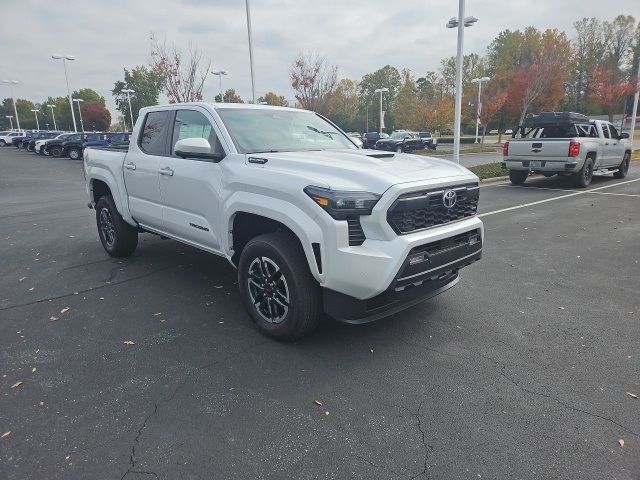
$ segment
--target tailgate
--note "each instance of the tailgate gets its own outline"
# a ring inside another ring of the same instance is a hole
[[[554,157],[563,158],[567,158],[570,140],[571,139],[563,138],[561,139],[513,139],[509,141],[509,149],[508,158],[517,157],[517,158],[524,157],[531,159],[534,157],[544,158],[545,159]]]

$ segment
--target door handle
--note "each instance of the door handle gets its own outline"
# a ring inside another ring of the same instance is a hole
[[[159,173],[162,175],[169,176],[173,176],[174,172],[170,167],[164,167],[159,170]]]
[[[124,168],[130,170],[136,170],[136,165],[133,163],[126,163],[125,165],[124,163]]]
[[[608,146],[610,144],[607,142],[604,144]]]

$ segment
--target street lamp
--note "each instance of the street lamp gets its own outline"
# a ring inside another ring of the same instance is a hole
[[[36,120],[37,130],[40,131],[39,124],[38,115],[39,110],[35,109],[30,110],[34,113]]]
[[[1,81],[4,82],[2,83],[9,84],[11,90],[12,100],[13,100],[14,112],[17,124],[17,129],[21,131],[19,119],[17,111],[16,102],[13,86],[19,83],[15,80],[5,80],[7,79]]]
[[[383,93],[388,92],[389,92],[389,88],[385,87],[382,88],[374,89],[374,93],[380,93],[380,108],[379,112],[380,114],[380,118],[379,133],[382,133],[383,118],[382,103],[383,97]]]
[[[226,70],[222,69],[218,70],[215,70],[211,72],[212,74],[217,76],[219,77],[220,87],[220,91],[221,103],[224,103],[224,100],[222,86],[222,77],[223,75],[227,75],[228,73]]]
[[[125,93],[127,96],[129,107],[130,112],[131,126],[133,132],[133,125],[134,127],[133,119],[130,94],[136,93],[135,92],[135,90],[127,88],[121,90],[121,93]]]
[[[67,60],[71,61],[75,60],[75,57],[71,55],[53,54],[52,58],[56,60],[62,60],[65,74],[65,78],[67,87],[68,98],[71,111],[74,128],[74,132],[77,132],[77,128],[74,110],[71,92],[69,87],[69,83],[67,70],[66,63]]]
[[[638,69],[636,89],[634,96],[633,104],[632,109],[631,126],[631,130],[629,136],[630,144],[633,151],[633,145],[637,114],[638,109],[638,105],[640,93],[640,63]]]
[[[13,117],[14,116],[8,115],[4,117],[7,118],[10,120],[10,125],[11,125],[10,129],[13,130],[13,120],[12,122]]]
[[[475,144],[479,143],[478,139],[479,133],[479,128],[481,112],[482,108],[481,97],[482,87],[482,83],[490,80],[490,77],[482,77],[478,78],[471,79],[471,83],[478,83],[478,96],[476,121]]]
[[[54,126],[54,130],[57,130],[57,127],[55,118],[54,109],[56,106],[57,105],[49,104],[46,106],[49,107],[51,110],[52,117]]]
[[[252,89],[252,97],[253,101],[252,103],[256,103],[255,89],[254,66],[253,56],[252,37],[251,27],[250,4],[250,0],[246,0],[247,27],[248,31],[249,57],[250,55],[250,66]]]
[[[78,103],[78,107],[80,119],[81,127],[81,131],[84,132],[83,120],[82,118],[81,109],[81,105],[79,104],[85,100],[81,99],[73,99],[73,101]]]
[[[462,91],[462,60],[464,36],[464,27],[470,27],[479,20],[474,16],[464,17],[465,0],[459,0],[459,7],[458,18],[453,17],[446,23],[446,28],[458,28],[457,37],[456,76],[456,90],[455,105],[454,128],[454,154],[453,158],[458,164],[460,161],[459,155],[460,153],[460,135],[461,113]]]

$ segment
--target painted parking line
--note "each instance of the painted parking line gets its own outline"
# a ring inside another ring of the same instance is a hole
[[[603,195],[625,196],[630,197],[640,197],[640,194],[612,193],[614,192],[604,192],[592,191],[596,189],[583,190],[567,189],[545,187],[527,186],[521,186],[505,184],[500,184],[500,186],[508,188],[523,189],[539,190],[552,191],[558,191],[571,193],[576,192],[589,193]]]
[[[485,217],[487,216],[505,212],[524,208],[536,205],[550,202],[562,199],[590,193],[597,193],[596,191],[612,188],[617,186],[640,181],[640,177],[636,179],[630,180],[607,185],[588,190],[576,191],[567,190],[567,194],[533,202],[518,205],[501,209],[488,212],[478,215],[480,217]],[[534,187],[519,187],[522,188],[536,188]]]

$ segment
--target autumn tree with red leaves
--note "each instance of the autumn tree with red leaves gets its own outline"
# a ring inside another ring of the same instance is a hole
[[[91,102],[87,102],[83,104],[81,109],[83,122],[87,131],[107,131],[111,123],[111,115],[108,109],[101,103],[97,101],[93,101]]]
[[[616,76],[614,70],[610,69],[600,68],[596,70],[590,98],[598,104],[608,116],[609,121],[613,123],[613,118],[615,113],[623,111],[625,103],[628,97],[634,93],[636,81],[619,83],[615,81]]]
[[[505,104],[508,95],[506,91],[502,91],[494,93],[489,93],[485,95],[482,101],[482,106],[480,114],[480,121],[483,125],[482,140],[482,145],[484,141],[487,125],[502,108]]]

